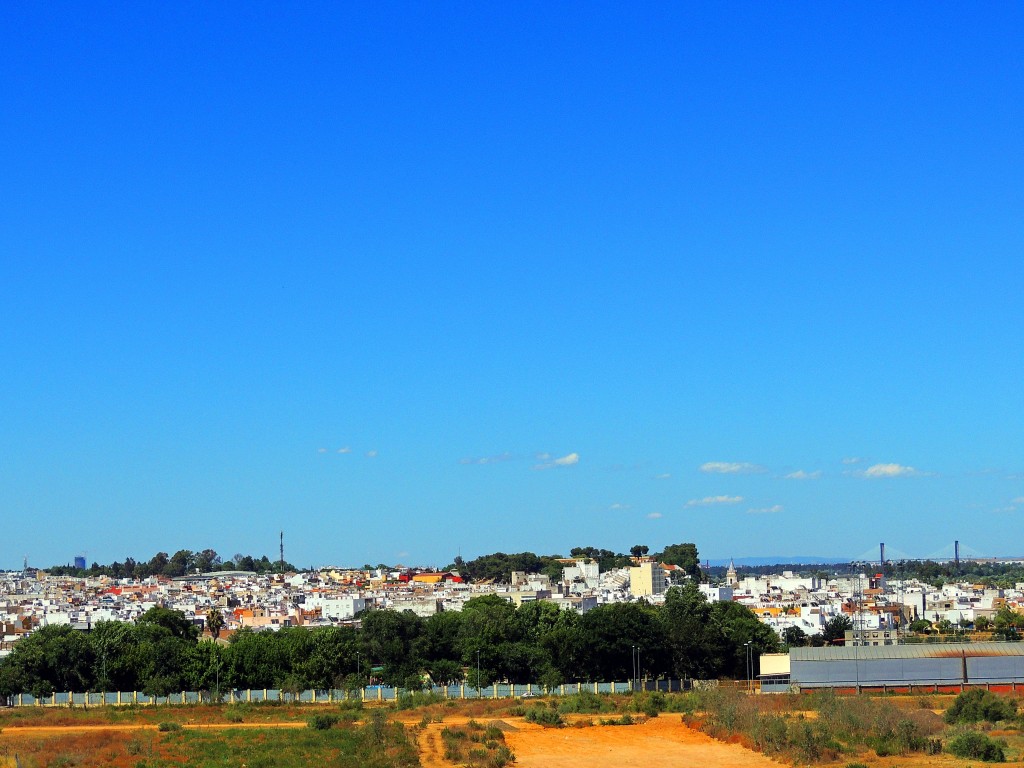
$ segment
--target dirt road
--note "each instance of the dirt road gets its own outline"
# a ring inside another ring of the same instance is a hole
[[[736,745],[722,743],[685,726],[678,715],[663,715],[641,724],[626,726],[594,726],[583,728],[546,729],[532,724],[516,722],[518,730],[506,733],[506,741],[515,754],[517,768],[577,768],[581,765],[606,765],[618,768],[648,768],[652,765],[698,765],[704,768],[779,768],[780,764],[760,754]]]

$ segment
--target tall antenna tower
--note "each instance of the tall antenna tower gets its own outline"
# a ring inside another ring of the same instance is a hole
[[[285,569],[284,551],[283,534],[283,529],[280,533],[280,558],[279,563],[280,571],[283,573]]]
[[[960,565],[959,542],[958,540],[954,540],[954,562],[955,574],[959,576]]]

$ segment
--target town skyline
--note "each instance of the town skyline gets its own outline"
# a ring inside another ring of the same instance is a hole
[[[92,562],[203,545],[275,556],[279,530],[296,566],[332,562],[437,563],[497,550],[557,552],[579,544],[616,549],[694,540],[708,557],[859,556],[882,542],[921,558],[961,543],[979,556],[1015,556],[1024,502],[1021,324],[1024,79],[1018,62],[1024,7],[881,7],[526,4],[507,7],[225,5],[152,7],[122,3],[86,8],[23,5],[0,8],[0,72],[5,84],[0,132],[0,403],[0,568],[59,563],[86,552]]]

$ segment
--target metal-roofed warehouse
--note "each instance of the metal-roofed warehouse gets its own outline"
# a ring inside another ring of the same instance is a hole
[[[963,644],[944,643],[879,646],[792,648],[789,653],[789,683],[801,689],[813,688],[878,687],[907,688],[914,686],[954,687],[982,685],[1015,687],[1019,683],[1024,684],[1024,643],[979,642]]]

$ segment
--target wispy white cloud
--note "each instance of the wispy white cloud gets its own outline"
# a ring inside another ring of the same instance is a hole
[[[864,461],[864,459],[857,457],[846,457],[841,460],[844,465],[854,465],[860,463]]]
[[[777,504],[769,507],[757,508],[752,508],[747,510],[748,514],[771,514],[778,513],[783,511],[783,506]]]
[[[902,465],[897,463],[879,463],[869,467],[862,473],[864,477],[871,478],[890,478],[912,476],[920,474],[914,467]]]
[[[653,520],[656,519],[660,519],[663,517],[662,513],[658,512],[650,512],[646,517]]]
[[[378,453],[377,449],[373,449],[366,452],[366,457],[371,458],[377,457]]]
[[[609,508],[612,510],[627,510],[631,508],[631,505],[627,504],[619,503],[612,503]]]
[[[532,469],[539,470],[574,466],[579,463],[580,457],[578,453],[574,452],[564,456],[552,459],[536,465]]]
[[[700,471],[707,473],[732,474],[754,474],[766,472],[765,468],[758,465],[746,462],[716,462],[706,462],[699,467]]]
[[[546,452],[540,452],[535,455],[535,458],[539,461],[546,461],[551,459],[551,454]]]
[[[324,447],[321,447],[316,449],[319,454],[322,454],[326,453],[328,449]]]
[[[664,480],[669,479],[672,477],[671,473],[661,473],[654,476],[654,479],[659,480]]]
[[[460,459],[460,464],[467,465],[484,465],[495,464],[510,461],[516,458],[511,452],[505,452],[504,453],[492,456],[476,457],[467,457]]]
[[[809,480],[818,479],[822,476],[822,472],[819,470],[808,472],[801,469],[785,475],[784,478],[794,480]]]
[[[1010,503],[1013,504],[1024,504],[1024,496],[1019,496],[1013,499],[1012,499]]]
[[[743,501],[743,496],[734,496],[721,495],[717,496],[710,496],[699,499],[693,499],[688,501],[686,506],[690,507],[699,506],[705,506],[725,504],[736,504]]]
[[[352,452],[352,451],[351,447],[347,446],[337,449],[337,453],[342,454],[348,454]]]

